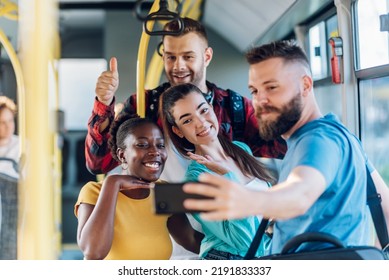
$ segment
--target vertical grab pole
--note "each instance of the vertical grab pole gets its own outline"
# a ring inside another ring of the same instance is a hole
[[[145,81],[145,73],[147,54],[147,50],[150,38],[150,36],[143,30],[140,41],[138,53],[137,66],[137,105],[137,114],[141,117],[145,117],[145,89],[144,85]],[[159,6],[159,1],[155,0],[150,10],[150,13],[156,11]],[[147,22],[148,26],[148,30],[152,30],[154,23],[154,21]]]
[[[163,61],[157,50],[155,51],[151,60],[150,61],[147,71],[145,86],[147,88],[156,88],[159,84],[161,75],[163,71],[164,67]],[[183,2],[182,12],[179,17],[187,17],[198,20],[201,14],[201,5],[203,0],[194,0],[190,1],[186,0]]]
[[[47,0],[19,0],[19,30],[21,63],[25,81],[26,99],[26,142],[26,157],[25,178],[19,187],[19,218],[20,216],[18,235],[18,259],[49,260],[58,258],[56,247],[58,237],[54,234],[55,230],[54,217],[55,202],[53,198],[55,194],[53,183],[53,136],[55,132],[51,108],[55,97],[50,90],[50,62],[54,56],[56,37],[58,30],[58,8],[57,1]]]

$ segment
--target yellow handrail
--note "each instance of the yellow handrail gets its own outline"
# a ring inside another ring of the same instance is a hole
[[[52,75],[53,87],[48,91],[53,90],[53,101],[49,109],[51,114],[54,114],[53,120],[55,120],[55,124],[52,124],[54,128],[51,132],[52,137],[51,137],[53,173],[52,175],[53,189],[54,194],[53,195],[54,200],[53,209],[54,226],[53,231],[54,234],[53,239],[53,251],[56,256],[60,256],[62,249],[62,174],[62,151],[59,144],[63,141],[59,132],[57,113],[60,106],[59,101],[59,81],[57,63],[61,53],[61,44],[60,37],[58,32],[54,32],[53,36],[54,36],[53,52],[52,53],[53,57],[50,58],[50,68]]]
[[[145,86],[145,88],[154,88],[158,86],[160,82],[160,78],[163,71],[163,61],[160,55],[155,51],[150,61],[147,71]],[[201,6],[202,0],[194,0],[190,1],[186,0],[183,3],[182,11],[180,15],[182,17],[189,17],[195,19],[199,19],[201,12],[200,8]]]
[[[146,58],[147,52],[150,36],[143,30],[140,41],[138,53],[137,66],[137,114],[142,117],[145,117],[145,95],[144,90],[145,72]],[[151,8],[149,13],[156,12],[159,7],[159,1],[155,0]],[[148,27],[147,25],[148,30],[152,30],[154,25],[154,21],[147,21]]]
[[[19,200],[18,254],[18,259],[50,260],[58,258],[58,236],[57,232],[60,226],[56,224],[56,219],[59,214],[57,208],[59,201],[55,197],[59,191],[54,187],[58,177],[54,173],[55,166],[54,151],[55,128],[53,115],[57,101],[55,79],[55,69],[51,68],[51,62],[58,53],[56,46],[58,42],[58,17],[56,1],[48,0],[19,0],[19,6],[24,8],[19,10],[20,17],[19,21],[20,57],[23,74],[25,79],[26,95],[26,108],[25,112],[26,118],[26,140],[27,144],[26,159],[26,180],[20,185]]]
[[[13,68],[15,73],[17,86],[17,104],[19,113],[18,116],[18,133],[20,140],[20,151],[19,158],[23,158],[25,154],[25,138],[26,140],[25,131],[26,131],[25,126],[25,119],[24,115],[25,109],[25,86],[24,81],[23,74],[20,62],[12,45],[3,31],[0,28],[0,41],[9,57]],[[23,165],[23,160],[21,162]],[[21,165],[21,170],[23,167]]]
[[[159,84],[161,75],[163,71],[164,66],[162,57],[159,55],[157,51],[155,51],[150,61],[147,71],[145,86],[145,88],[152,89],[152,88],[156,88]]]
[[[0,17],[3,16],[11,20],[17,20],[18,18],[18,5],[8,0],[0,0]]]

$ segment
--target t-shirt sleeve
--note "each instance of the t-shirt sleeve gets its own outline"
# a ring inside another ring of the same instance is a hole
[[[253,155],[251,148],[245,143],[243,142],[237,141],[233,141],[233,145],[234,144],[242,149],[246,152],[251,155]]]
[[[327,187],[332,183],[336,175],[340,165],[340,161],[342,158],[342,151],[340,147],[345,144],[342,139],[338,136],[331,134],[333,137],[326,136],[319,132],[312,132],[311,134],[306,136],[299,140],[299,142],[296,146],[296,148],[292,162],[293,167],[304,165],[314,168],[320,172],[325,178]]]
[[[208,169],[208,168],[201,164],[194,162],[192,162],[188,167],[188,168],[185,174],[184,181],[187,182],[196,182],[198,181],[198,177],[203,173],[205,173],[216,174],[216,173]],[[234,172],[229,172],[221,176],[233,181],[237,182],[238,180]]]
[[[81,203],[85,203],[93,205],[97,205],[96,204],[101,188],[101,184],[96,182],[88,182],[88,183],[84,185],[80,191],[77,202],[76,203],[74,207],[74,213],[77,218],[78,208]]]
[[[198,168],[201,166],[194,167],[193,164],[189,166],[185,174],[184,181],[187,182],[197,182],[199,177],[201,173],[205,172],[206,171],[201,168]]]

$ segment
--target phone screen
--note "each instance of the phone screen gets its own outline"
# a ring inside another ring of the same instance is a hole
[[[183,204],[184,200],[189,198],[200,199],[210,199],[210,197],[203,196],[192,194],[185,193],[182,188],[185,183],[156,183],[154,189],[154,210],[156,214],[164,214],[187,213],[192,213],[197,212],[190,210],[186,209]]]

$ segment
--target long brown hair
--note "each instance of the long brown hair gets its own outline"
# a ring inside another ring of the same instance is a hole
[[[195,148],[194,144],[189,142],[185,137],[181,138],[173,132],[173,126],[178,127],[174,120],[173,113],[173,109],[176,102],[193,93],[203,95],[200,89],[192,84],[188,83],[174,86],[169,88],[161,95],[159,105],[159,110],[165,135],[169,137],[179,153],[184,157],[188,158],[187,152],[194,152]],[[250,175],[266,181],[274,182],[274,179],[267,170],[265,166],[254,157],[233,143],[220,133],[220,127],[218,137],[218,138],[226,154],[232,158],[246,177]]]

